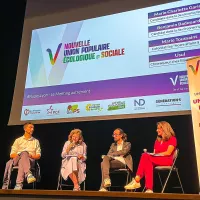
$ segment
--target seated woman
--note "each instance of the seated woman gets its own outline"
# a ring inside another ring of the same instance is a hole
[[[82,131],[79,129],[75,129],[70,132],[70,133],[68,137],[68,141],[65,142],[61,155],[63,159],[62,162],[61,170],[61,174],[64,180],[68,180],[68,175],[72,181],[74,185],[74,191],[79,191],[80,189],[80,184],[85,180],[86,176],[85,172],[86,168],[86,162],[85,164],[87,152],[87,147],[85,143],[83,141]]]
[[[140,178],[141,180],[144,176],[145,178],[145,184],[146,192],[149,193],[153,193],[153,171],[155,166],[171,166],[173,163],[173,156],[175,149],[176,151],[177,142],[174,131],[169,123],[165,121],[162,121],[157,123],[157,134],[158,132],[157,139],[154,145],[154,152],[152,153],[143,153],[141,157],[136,176],[129,184],[125,186],[125,189],[129,190],[136,189],[141,187],[140,182]]]

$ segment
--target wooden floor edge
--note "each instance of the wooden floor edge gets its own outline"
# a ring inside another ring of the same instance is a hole
[[[89,191],[76,191],[59,190],[61,191],[55,190],[26,190],[26,189],[18,191],[16,190],[8,189],[10,190],[0,190],[0,195],[25,195],[44,196],[59,196],[88,197],[98,197],[117,198],[143,198],[156,199],[154,198],[161,199],[171,199],[190,200],[200,200],[200,195],[196,194],[181,194],[163,193],[165,194],[157,193],[147,194],[139,192],[115,192],[113,191],[109,192]]]

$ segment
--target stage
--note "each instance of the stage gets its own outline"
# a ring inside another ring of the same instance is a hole
[[[148,200],[200,200],[200,195],[196,194],[171,194],[167,193],[163,194],[159,193],[154,193],[150,194],[138,192],[109,192],[87,191],[78,191],[60,190],[61,191],[53,190],[25,190],[25,189],[20,191],[12,190],[0,190],[0,200],[14,200],[18,199],[29,200],[44,200],[44,199],[48,200],[57,199],[57,200],[66,199],[72,200],[73,199],[88,199],[92,200],[107,199],[120,199],[126,200],[130,199],[135,200],[139,200],[143,199]]]

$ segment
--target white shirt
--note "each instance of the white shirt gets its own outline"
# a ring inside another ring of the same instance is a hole
[[[11,150],[10,155],[14,153],[20,154],[22,152],[26,151],[30,154],[33,155],[37,155],[37,154],[41,155],[41,150],[39,141],[33,137],[32,137],[27,140],[24,136],[20,136],[22,137],[17,138],[13,144],[11,148]]]

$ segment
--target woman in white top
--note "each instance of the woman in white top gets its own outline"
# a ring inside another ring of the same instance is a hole
[[[85,172],[86,168],[86,163],[85,163],[87,156],[86,158],[87,152],[87,147],[85,143],[83,142],[84,140],[82,135],[82,131],[79,129],[75,129],[70,132],[70,133],[68,137],[68,141],[65,142],[61,155],[63,159],[62,162],[61,170],[61,174],[64,180],[68,180],[68,175],[72,181],[74,185],[74,191],[79,191],[80,189],[80,184],[85,180],[86,176]]]

